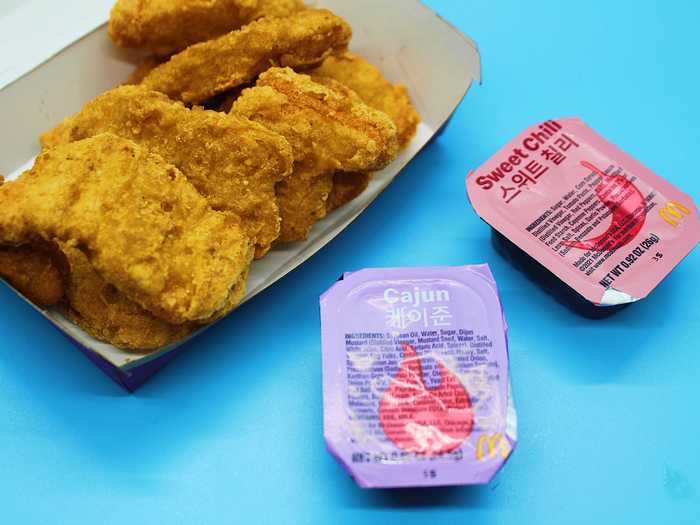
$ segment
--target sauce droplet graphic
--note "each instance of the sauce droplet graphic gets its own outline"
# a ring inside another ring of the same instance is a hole
[[[621,175],[609,175],[589,162],[583,161],[580,165],[601,176],[601,182],[597,185],[595,190],[599,200],[612,212],[612,221],[608,229],[602,234],[594,238],[582,241],[564,241],[563,245],[583,250],[600,252],[616,250],[630,243],[641,231],[646,221],[645,198],[636,186],[629,180]]]
[[[439,456],[457,449],[472,432],[473,424],[473,415],[470,397],[460,380],[441,363],[437,361],[440,379],[438,388],[429,389],[425,384],[421,360],[412,346],[405,344],[404,349],[404,356],[398,373],[392,380],[380,404],[379,410],[380,422],[385,433],[394,444],[406,452],[430,456]]]

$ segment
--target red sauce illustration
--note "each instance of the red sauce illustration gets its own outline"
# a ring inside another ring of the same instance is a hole
[[[608,229],[602,234],[594,238],[582,241],[564,241],[563,245],[583,250],[600,252],[615,250],[628,244],[641,232],[646,220],[645,198],[634,184],[622,175],[610,175],[588,162],[582,161],[581,165],[601,176],[601,181],[596,187],[596,193],[601,202],[612,212],[612,221]]]
[[[421,360],[412,346],[406,344],[400,370],[385,393],[379,408],[380,422],[385,433],[394,444],[405,451],[422,455],[437,456],[450,452],[458,448],[471,433],[473,426],[473,415],[470,397],[460,380],[441,363],[437,362],[440,378],[439,387],[431,389],[425,385]]]

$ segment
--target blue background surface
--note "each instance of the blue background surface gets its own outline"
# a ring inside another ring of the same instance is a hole
[[[697,149],[700,144],[697,65],[699,4],[695,2],[625,1],[429,1],[430,6],[481,44],[485,84],[472,90],[443,135],[427,148],[363,216],[313,260],[196,341],[188,351],[133,396],[126,395],[5,287],[0,287],[0,523],[377,523],[695,524],[700,522],[699,318],[698,285],[700,250],[693,253],[648,299],[603,322],[586,321],[562,307],[493,252],[487,228],[468,207],[463,188],[464,175],[528,125],[547,118],[577,115],[700,202]],[[511,331],[511,367],[520,423],[520,445],[511,461],[489,486],[416,491],[362,492],[323,449],[318,297],[343,271],[369,267],[412,265],[454,265],[489,262],[500,284]]]

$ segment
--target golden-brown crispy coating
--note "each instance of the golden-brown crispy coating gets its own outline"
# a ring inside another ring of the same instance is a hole
[[[311,70],[308,74],[314,82],[325,86],[356,101],[363,102],[357,93],[341,82],[329,77],[316,75],[313,74],[315,70]]]
[[[326,206],[327,214],[341,207],[355,199],[366,190],[372,178],[372,174],[368,172],[336,172],[333,177],[333,186],[327,201]],[[362,101],[359,96],[351,89],[333,78],[321,76],[313,76],[312,80],[344,95],[358,101]]]
[[[146,351],[158,349],[183,339],[200,327],[202,323],[190,322],[178,325],[166,322],[156,317],[128,298],[112,285],[106,282],[94,269],[82,251],[64,245],[64,250],[70,263],[69,285],[67,289],[65,313],[67,317],[94,337],[124,350],[137,351]],[[232,289],[224,308],[205,322],[212,322],[230,313],[241,301],[245,294],[249,268],[246,269]]]
[[[163,63],[163,61],[156,57],[148,57],[142,61],[130,75],[124,85],[139,85],[147,75],[157,67]]]
[[[67,263],[57,247],[52,243],[36,243],[32,246],[28,245],[20,246],[0,246],[0,279],[5,279],[16,289],[27,298],[38,306],[46,307],[53,306],[61,300],[65,293],[65,284],[64,279]],[[5,183],[4,177],[0,175],[0,187]]]
[[[33,246],[27,245],[15,247],[11,246],[0,247],[0,277],[6,280],[28,299],[37,305],[44,307],[53,306],[63,299],[65,292],[65,275],[61,268],[66,268],[66,264],[58,250],[42,244]]]
[[[89,103],[77,114],[42,136],[42,147],[48,148],[107,132],[132,140],[179,168],[192,184],[208,199],[215,210],[231,210],[240,216],[247,235],[254,240],[258,258],[267,253],[280,232],[280,213],[275,197],[275,185],[291,173],[293,160],[291,148],[283,137],[248,119],[196,108],[191,110],[159,93],[154,92],[140,86],[122,86],[106,93]]]
[[[277,190],[279,204],[283,219],[280,242],[295,242],[305,240],[314,224],[324,218],[327,214],[326,202],[331,194],[333,186],[333,176],[331,172],[317,170],[302,163],[295,166],[293,180],[279,184]]]
[[[175,325],[159,319],[128,298],[114,286],[103,279],[82,251],[69,245],[63,245],[63,250],[68,260],[70,268],[66,298],[67,304],[64,310],[67,317],[95,338],[126,350],[153,350],[167,345],[185,337],[199,326],[194,323]]]
[[[128,297],[158,317],[174,324],[207,320],[229,305],[230,295],[248,267],[251,247],[234,214],[214,211],[177,168],[131,141],[107,133],[42,152],[32,169],[13,182],[0,186],[0,242],[17,246],[37,240],[63,243],[81,250],[101,276]]]
[[[330,212],[341,207],[355,199],[367,189],[372,178],[372,174],[367,172],[354,172],[350,173],[342,172],[336,172],[333,178],[333,187],[326,204],[327,211]]]
[[[246,24],[263,17],[285,17],[304,8],[302,0],[117,0],[110,17],[109,32],[114,42],[121,47],[143,49],[159,55],[166,55],[181,51],[193,44],[211,39],[239,28]]]
[[[380,71],[360,56],[350,53],[339,56],[332,56],[326,59],[323,64],[311,73],[312,78],[322,83],[324,78],[334,79],[354,91],[368,105],[385,113],[394,120],[398,129],[400,146],[405,147],[415,135],[417,127],[420,122],[420,117],[412,104],[406,87],[401,85],[395,86],[385,79]]]
[[[153,70],[143,81],[143,85],[151,89],[165,93],[173,99],[196,104],[250,81],[269,68],[278,65],[296,68],[310,68],[319,64],[330,55],[345,51],[352,35],[352,30],[346,22],[328,10],[305,10],[286,18],[268,18],[257,21],[217,39],[197,44],[174,56],[166,63]]]
[[[102,278],[82,251],[65,243],[51,250],[38,246],[0,247],[0,276],[7,279],[20,293],[39,306],[54,306],[63,300],[62,309],[66,317],[97,339],[127,351],[148,351],[161,348],[184,338],[200,327],[200,323],[171,324],[156,317],[128,298],[115,287]],[[239,304],[245,293],[248,269],[244,273],[232,289],[227,306],[218,313],[216,317],[223,317]]]
[[[253,87],[254,83],[250,83],[238,87],[225,93],[221,95],[221,99],[219,101],[216,110],[225,113],[230,113],[234,103],[240,96],[244,90]]]
[[[297,12],[307,8],[302,0],[258,0],[256,19],[266,17],[287,17]]]
[[[396,126],[386,115],[369,107],[355,99],[311,81],[307,75],[298,74],[287,68],[273,68],[261,75],[255,87],[244,91],[233,107],[232,113],[243,115],[264,125],[286,137],[294,150],[295,168],[292,176],[278,185],[278,197],[283,220],[280,240],[289,242],[305,239],[314,223],[326,214],[326,203],[332,187],[333,173],[337,171],[369,171],[381,169],[394,159],[398,151]]]

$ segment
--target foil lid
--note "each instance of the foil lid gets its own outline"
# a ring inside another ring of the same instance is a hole
[[[547,121],[526,130],[482,166],[467,177],[468,196],[476,212],[492,227],[591,303],[601,306],[618,306],[644,299],[700,241],[700,222],[697,209],[692,199],[599,135],[577,118]]]
[[[387,488],[479,484],[488,482],[509,458],[516,444],[517,422],[509,385],[507,330],[495,281],[487,265],[437,268],[371,269],[348,274],[321,297],[324,401],[324,433],[329,450],[362,488]]]

